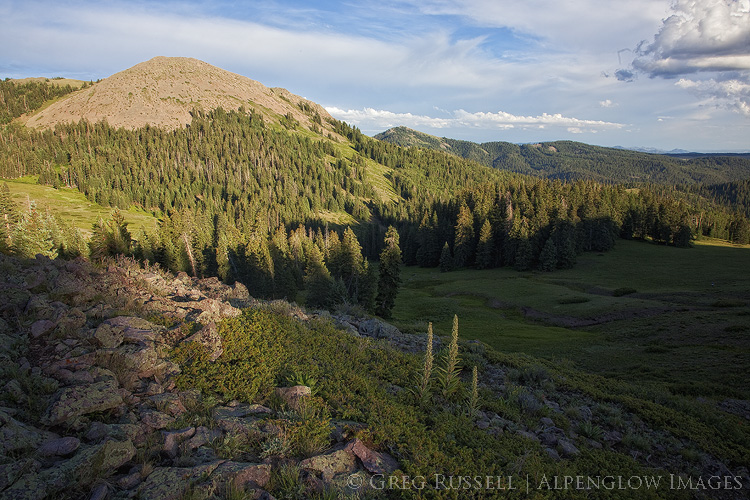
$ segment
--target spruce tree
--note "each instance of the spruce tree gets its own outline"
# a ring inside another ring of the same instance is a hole
[[[330,273],[324,263],[322,254],[316,245],[312,245],[308,254],[308,258],[304,280],[307,293],[306,306],[313,308],[325,308],[330,307],[332,300],[331,296],[333,285],[333,280]]]
[[[456,233],[454,248],[454,265],[459,268],[470,264],[474,253],[474,237],[473,218],[470,209],[464,202],[460,208],[455,229]]]
[[[401,253],[399,245],[399,236],[397,231],[393,226],[389,226],[384,239],[384,248],[380,255],[380,260],[378,286],[376,301],[376,313],[384,318],[390,318],[392,310],[401,280],[400,277]]]
[[[448,243],[446,241],[443,246],[440,257],[439,268],[441,272],[448,272],[454,270],[454,263]]]
[[[486,219],[484,222],[480,231],[480,236],[476,254],[476,265],[477,269],[486,269],[492,267],[492,253],[494,245],[491,223]]]
[[[552,237],[547,239],[539,257],[539,270],[550,272],[556,268],[558,260],[557,253],[557,249]]]

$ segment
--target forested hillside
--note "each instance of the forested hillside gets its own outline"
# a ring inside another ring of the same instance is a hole
[[[3,190],[3,247],[21,255],[47,252],[62,255],[90,252],[96,258],[117,253],[131,254],[195,276],[218,276],[227,282],[242,281],[256,297],[307,298],[307,304],[326,307],[339,303],[356,303],[371,311],[376,308],[378,276],[370,262],[380,258],[387,226],[395,226],[399,237],[390,236],[405,264],[450,269],[471,266],[486,268],[501,266],[549,271],[573,266],[580,252],[610,250],[618,238],[647,239],[657,243],[688,247],[695,236],[708,235],[746,243],[750,237],[747,218],[697,195],[688,196],[669,188],[643,186],[637,189],[591,181],[548,180],[495,169],[440,151],[401,147],[367,137],[357,129],[329,118],[317,131],[305,128],[291,115],[271,123],[258,112],[242,108],[229,112],[219,109],[206,112],[194,110],[189,126],[170,130],[147,126],[131,130],[98,123],[59,124],[52,130],[38,131],[11,124],[0,131],[0,177],[38,176],[38,183],[77,188],[93,202],[123,210],[135,204],[161,218],[158,231],[131,234],[119,213],[94,225],[89,249],[52,214],[11,206]],[[321,115],[301,101],[297,109],[315,122]],[[33,241],[21,236],[31,224],[35,228]]]
[[[670,184],[720,183],[750,178],[750,158],[740,155],[713,155],[685,158],[595,146],[571,141],[559,141],[520,145],[501,141],[478,144],[471,142],[432,136],[403,127],[397,127],[374,136],[380,140],[406,147],[415,147],[440,150],[499,169],[547,178],[567,180],[593,180],[598,182],[630,184],[643,183]]]
[[[25,113],[28,113],[39,109],[44,103],[56,98],[69,94],[75,90],[71,85],[53,85],[48,82],[31,81],[23,83],[18,83],[7,79],[0,82],[0,124],[6,124]],[[84,83],[84,88],[89,84]]]

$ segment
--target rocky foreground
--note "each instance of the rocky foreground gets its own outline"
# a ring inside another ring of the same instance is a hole
[[[176,276],[123,258],[98,268],[83,260],[65,261],[41,257],[27,261],[0,255],[0,478],[0,499],[86,498],[95,499],[270,498],[282,486],[291,499],[310,492],[345,491],[377,474],[389,474],[403,465],[386,453],[374,450],[354,436],[367,427],[361,422],[331,420],[325,448],[303,459],[293,459],[282,453],[281,428],[299,412],[312,391],[306,385],[279,386],[264,405],[211,399],[194,390],[179,390],[175,384],[181,368],[169,359],[174,347],[192,341],[207,347],[212,361],[223,356],[222,340],[216,325],[223,318],[239,316],[243,308],[275,306],[251,298],[243,284],[225,285],[215,278],[197,279],[182,273]],[[521,417],[508,418],[487,410],[473,412],[473,426],[494,437],[520,436],[529,450],[536,450],[556,465],[575,460],[591,450],[605,450],[631,457],[653,470],[674,472],[695,478],[737,477],[743,488],[711,493],[723,498],[741,498],[749,488],[747,468],[730,468],[686,439],[653,427],[619,405],[596,401],[538,367],[512,368],[487,355],[481,373],[480,387],[509,401],[514,393]],[[383,339],[368,346],[414,352],[424,350],[425,336],[404,334],[379,320],[341,315],[329,318],[351,335]],[[314,315],[281,301],[276,308],[304,323]],[[461,347],[484,357],[484,345],[470,342]],[[746,417],[745,407],[721,409]],[[406,390],[393,385],[394,394]],[[259,445],[247,447],[248,439]]]
[[[27,262],[0,255],[2,277],[0,346],[3,368],[3,397],[0,403],[0,498],[9,500],[53,498],[124,498],[155,499],[198,498],[225,498],[235,490],[254,498],[273,498],[264,490],[279,460],[272,456],[247,456],[232,449],[232,440],[242,434],[262,439],[278,432],[277,426],[266,422],[284,415],[264,406],[235,402],[206,406],[197,390],[178,391],[173,380],[180,368],[166,358],[171,347],[180,342],[202,342],[218,357],[223,349],[214,323],[223,317],[240,315],[240,308],[256,304],[243,285],[227,286],[214,279],[194,280],[183,274],[176,277],[153,270],[145,270],[125,259],[101,270],[84,261],[53,261],[43,257]],[[351,436],[346,425],[332,425],[332,449],[297,463],[305,475],[308,487],[321,489],[359,471],[387,474],[398,466],[390,456],[373,451]],[[276,390],[283,407],[293,411],[310,391],[305,385]],[[162,326],[143,318],[196,323],[197,333]],[[182,425],[201,421],[204,425]]]

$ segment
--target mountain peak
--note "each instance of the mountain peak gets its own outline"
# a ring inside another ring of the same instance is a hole
[[[196,108],[208,111],[220,107],[230,111],[243,107],[261,112],[268,118],[290,114],[308,129],[314,125],[308,113],[303,112],[301,104],[319,114],[324,121],[330,116],[322,107],[283,89],[271,89],[252,79],[219,68],[194,58],[157,56],[111,76],[93,86],[71,94],[26,119],[26,124],[31,127],[50,128],[61,122],[76,122],[84,119],[94,123],[104,119],[113,127],[136,128],[147,125],[171,129],[182,127],[191,121],[190,111]]]

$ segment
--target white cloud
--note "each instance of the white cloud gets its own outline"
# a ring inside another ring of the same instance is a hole
[[[674,14],[665,19],[659,32],[655,35],[652,43],[642,43],[638,51],[639,56],[633,61],[634,67],[653,76],[674,76],[698,72],[744,70],[750,69],[750,0],[676,0],[672,7]]]
[[[675,0],[672,5],[672,14],[664,20],[661,28],[650,43],[642,42],[636,50],[636,56],[632,62],[633,69],[652,77],[674,78],[683,76],[675,85],[700,97],[717,107],[728,108],[750,118],[750,0]]]
[[[700,96],[714,100],[721,106],[728,107],[746,116],[750,117],[750,83],[737,79],[731,79],[722,81],[718,81],[714,79],[698,81],[683,78],[677,81],[675,85],[679,87],[690,91]]]
[[[619,105],[610,100],[611,99],[606,99],[599,102],[599,106],[603,108],[609,108],[616,107]]]
[[[471,113],[461,109],[452,112],[452,118],[437,118],[409,113],[396,113],[389,111],[367,108],[360,110],[344,110],[334,107],[327,107],[327,111],[334,117],[366,129],[385,129],[397,126],[419,127],[423,126],[439,129],[444,128],[469,127],[490,130],[504,130],[517,128],[528,129],[543,129],[549,127],[558,127],[563,128],[572,133],[594,132],[622,128],[624,124],[593,120],[586,120],[564,116],[560,114],[550,114],[546,113],[536,116],[521,116],[501,111],[495,112],[477,112]]]

